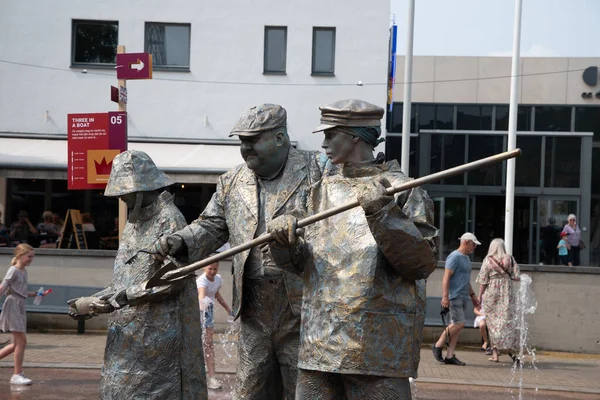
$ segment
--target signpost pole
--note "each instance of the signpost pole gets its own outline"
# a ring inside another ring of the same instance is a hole
[[[118,222],[119,220],[119,240],[120,242],[127,219],[127,208],[126,203],[119,199]],[[124,100],[119,97],[118,106],[118,111],[127,111],[127,104],[121,100]],[[118,79],[118,90],[120,91],[122,87],[126,88],[126,79]],[[122,54],[126,52],[126,49],[124,45],[119,45],[117,48],[117,53]]]

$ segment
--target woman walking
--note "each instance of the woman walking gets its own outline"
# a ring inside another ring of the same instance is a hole
[[[568,252],[569,258],[573,266],[580,266],[580,251],[582,250],[581,245],[583,243],[581,240],[581,231],[577,224],[577,220],[575,214],[570,214],[568,217],[568,223],[563,227],[562,233],[567,233],[567,243],[569,246]]]
[[[34,250],[29,244],[19,244],[14,251],[14,257],[12,260],[12,265],[8,270],[4,279],[0,285],[0,295],[7,294],[0,317],[0,330],[5,332],[10,331],[13,336],[13,342],[4,347],[0,352],[0,360],[14,352],[14,373],[11,378],[10,383],[14,385],[29,385],[33,382],[24,376],[22,372],[24,353],[26,345],[26,298],[35,296],[37,292],[27,292],[27,288],[28,276],[25,267],[29,266],[34,257]]]
[[[486,305],[485,314],[492,350],[492,356],[489,360],[495,362],[499,360],[500,350],[507,350],[514,362],[518,362],[518,358],[511,353],[519,347],[518,336],[515,324],[516,299],[513,288],[513,282],[520,280],[520,273],[518,265],[512,256],[506,253],[504,241],[498,238],[491,242],[487,255],[482,264],[477,280],[480,285],[479,300]]]

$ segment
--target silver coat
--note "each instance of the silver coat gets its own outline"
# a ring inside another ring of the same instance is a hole
[[[135,223],[127,222],[119,246],[115,262],[113,280],[110,286],[98,294],[126,291],[129,305],[110,314],[104,363],[101,380],[101,399],[207,399],[201,329],[196,286],[192,278],[185,280],[182,284],[165,286],[144,291],[143,284],[160,266],[150,256],[140,253],[131,266],[124,263],[139,250],[149,248],[160,236],[170,234],[186,226],[186,220],[173,202],[173,197],[167,192],[163,192],[154,203],[141,209]]]
[[[235,398],[250,399],[267,397],[277,399],[280,395],[264,394],[259,387],[269,386],[276,373],[261,365],[258,357],[275,360],[289,371],[282,377],[286,392],[293,397],[296,382],[298,345],[300,325],[300,309],[302,297],[302,279],[297,273],[283,272],[283,278],[264,281],[244,279],[245,264],[249,258],[250,249],[233,256],[233,294],[232,309],[236,318],[241,317],[241,335],[238,345],[239,360]],[[199,218],[177,233],[185,242],[190,260],[203,259],[228,241],[234,247],[255,238],[260,210],[256,175],[243,163],[219,178],[216,192]],[[325,160],[318,152],[300,151],[291,147],[280,180],[281,185],[271,215],[264,215],[267,222],[280,215],[292,214],[300,218],[305,215],[310,185],[319,180]],[[275,264],[269,254],[263,254],[262,266]],[[265,351],[273,353],[264,356]],[[278,385],[282,382],[272,382]]]
[[[306,228],[306,248],[310,251],[312,263],[305,272],[299,368],[334,373],[383,376],[404,378],[417,376],[426,298],[424,279],[436,268],[438,232],[433,225],[433,203],[424,190],[417,188],[397,195],[395,199],[374,215],[366,216],[362,208],[357,207],[324,220]],[[311,213],[319,212],[357,199],[357,194],[368,183],[379,177],[386,177],[392,185],[397,186],[409,180],[401,171],[396,161],[382,164],[365,163],[358,167],[345,166],[341,168],[328,164],[321,181],[311,194]]]

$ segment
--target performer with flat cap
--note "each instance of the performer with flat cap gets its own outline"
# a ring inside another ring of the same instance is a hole
[[[323,147],[330,161],[325,168],[322,179],[312,190],[309,212],[314,214],[358,199],[360,206],[305,227],[304,250],[310,254],[305,272],[299,363],[299,373],[296,400],[340,399],[357,400],[394,399],[411,399],[408,378],[417,376],[425,311],[425,278],[436,268],[438,231],[433,225],[433,204],[425,191],[417,188],[390,197],[384,190],[392,184],[397,186],[410,180],[400,170],[397,161],[384,162],[382,153],[376,159],[372,152],[381,139],[380,121],[384,112],[381,108],[361,100],[342,100],[321,108],[321,124],[315,132],[324,132]],[[290,236],[295,241],[293,229],[276,236],[282,246]],[[283,215],[280,219],[292,219],[293,227],[293,217]]]
[[[298,218],[305,216],[309,187],[320,179],[326,159],[317,152],[299,151],[291,147],[286,127],[286,110],[278,105],[264,104],[252,108],[243,114],[232,130],[230,136],[237,135],[242,142],[240,149],[245,164],[236,167],[219,178],[216,192],[199,218],[183,229],[158,241],[155,248],[163,255],[187,254],[191,260],[203,259],[227,242],[236,246],[251,240],[265,232],[267,224],[279,215],[290,214]],[[285,256],[274,261],[272,252],[263,252],[258,247],[235,255],[233,261],[233,314],[242,321],[238,346],[238,364],[234,399],[293,399],[296,387],[302,282],[299,276],[282,269],[282,264],[293,264],[302,269],[299,258],[285,247],[282,252]],[[284,231],[287,227],[273,226],[275,231]]]

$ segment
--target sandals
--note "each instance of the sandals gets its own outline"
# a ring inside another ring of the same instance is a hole
[[[493,362],[497,362],[495,363],[499,362],[499,359],[497,358],[495,358],[491,357],[493,358],[488,358],[488,361]]]
[[[488,343],[486,342],[485,341],[483,345],[482,343],[481,350],[482,351],[486,351],[489,347]]]

